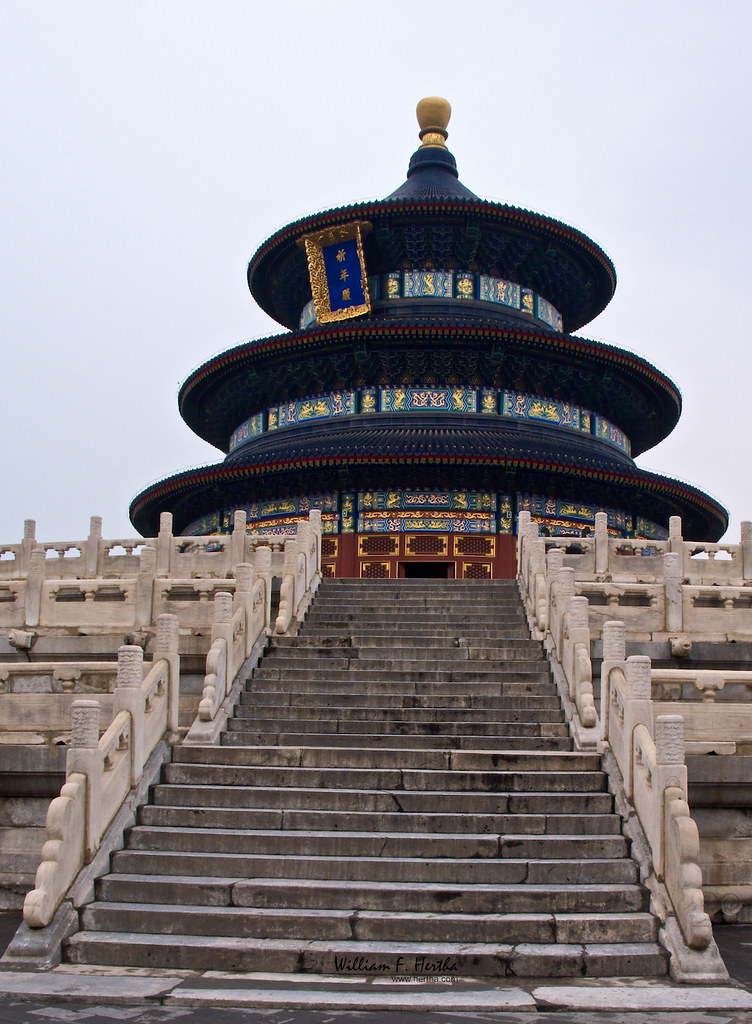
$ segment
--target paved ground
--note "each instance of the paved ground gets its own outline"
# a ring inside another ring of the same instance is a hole
[[[377,1010],[281,1009],[273,1003],[281,989],[279,979],[254,976],[240,984],[228,975],[198,976],[185,971],[182,979],[159,971],[103,972],[95,977],[72,967],[53,975],[25,977],[8,973],[0,976],[0,1024],[172,1024],[342,1024],[513,1024],[752,1024],[752,926],[716,928],[716,939],[738,989],[673,989],[649,981],[634,989],[615,982],[609,985],[589,984],[498,988],[489,998],[508,1003],[508,1008],[492,1011],[483,1007],[490,994],[472,982],[445,985],[401,986],[396,998],[416,1004],[414,1009]],[[256,1003],[259,993],[269,995],[270,1007],[262,1009],[217,1006],[216,1002],[241,1002],[252,987]],[[18,924],[18,915],[0,914],[0,949],[4,948]],[[424,996],[435,1005],[466,1003],[461,1009],[421,1011],[418,1004]],[[375,987],[355,982],[347,986],[355,1002]],[[713,1008],[736,998],[750,1003],[746,1009]],[[293,1003],[301,983],[281,985]],[[665,999],[684,1001],[684,1008],[660,1009]],[[215,1005],[189,1005],[208,996]],[[315,979],[305,983],[316,998],[317,994]],[[46,995],[38,990],[43,982],[49,987]],[[14,978],[17,992],[9,992]]]

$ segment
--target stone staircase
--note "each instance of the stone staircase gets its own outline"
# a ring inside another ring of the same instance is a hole
[[[541,646],[530,639],[514,581],[324,581],[299,637],[276,637],[245,691],[220,747],[179,747],[97,889],[96,900],[81,911],[82,930],[66,942],[66,957],[73,963],[233,971],[306,972],[347,975],[404,974],[504,977],[656,976],[666,974],[666,955],[656,941],[656,927],[596,755],[573,752]]]

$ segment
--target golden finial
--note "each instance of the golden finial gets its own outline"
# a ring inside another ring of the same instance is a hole
[[[448,135],[447,127],[451,114],[451,107],[448,101],[440,97],[427,97],[420,100],[417,105],[416,113],[420,129],[419,136],[423,147],[430,146],[445,147],[445,141]]]

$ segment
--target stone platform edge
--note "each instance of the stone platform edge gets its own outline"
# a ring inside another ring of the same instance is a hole
[[[616,978],[591,984],[578,981],[571,984],[538,982],[489,985],[472,978],[454,978],[449,981],[407,977],[399,983],[387,978],[343,978],[319,975],[229,974],[220,972],[175,972],[155,970],[80,969],[65,965],[48,972],[0,972],[0,997],[32,1001],[78,1002],[89,1004],[160,1004],[165,1006],[282,1009],[467,1011],[471,1010],[588,1011],[711,1011],[752,1010],[752,993],[738,986],[702,986],[656,983],[640,979]]]

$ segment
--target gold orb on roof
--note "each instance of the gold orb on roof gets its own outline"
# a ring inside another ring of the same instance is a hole
[[[419,136],[423,146],[445,146],[445,141],[448,135],[447,127],[451,114],[451,105],[446,99],[439,97],[427,97],[420,100],[417,105],[416,113],[420,129]]]

